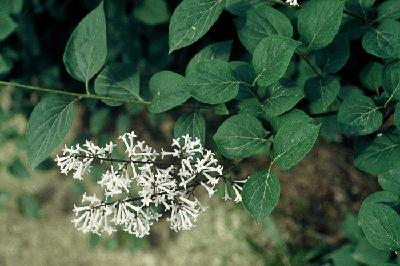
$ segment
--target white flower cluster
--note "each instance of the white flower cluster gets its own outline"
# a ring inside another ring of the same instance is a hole
[[[110,234],[120,228],[138,237],[142,237],[149,234],[151,225],[161,217],[166,215],[172,229],[176,231],[183,230],[188,230],[194,227],[198,216],[204,209],[194,194],[194,190],[200,186],[204,188],[210,197],[215,193],[217,184],[223,175],[223,168],[218,162],[213,153],[202,146],[199,139],[192,139],[187,135],[173,140],[171,151],[162,150],[158,152],[141,141],[137,141],[134,132],[130,132],[119,137],[123,144],[128,159],[124,160],[112,158],[112,152],[117,145],[111,142],[104,147],[99,147],[88,140],[81,148],[79,144],[73,147],[63,149],[63,154],[55,159],[63,174],[73,173],[73,177],[80,180],[91,171],[92,164],[96,161],[102,164],[109,163],[109,167],[102,175],[98,183],[104,191],[103,201],[95,195],[91,196],[83,195],[82,202],[84,206],[74,206],[75,217],[72,221],[80,231],[100,234],[104,232]],[[244,181],[231,182],[235,195],[235,202],[241,202],[241,192]],[[230,199],[225,183],[225,200]]]
[[[298,2],[296,1],[298,0],[286,0],[286,4],[287,3],[292,6],[299,6]]]

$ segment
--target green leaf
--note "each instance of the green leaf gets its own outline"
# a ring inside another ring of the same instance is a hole
[[[310,110],[314,113],[320,113],[326,111],[330,105],[334,102],[340,90],[340,84],[336,78],[331,76],[326,76],[322,78],[318,77],[311,78],[307,81],[304,86],[305,95],[310,101]]]
[[[372,99],[366,96],[360,95],[352,95],[347,97],[339,107],[338,115],[337,119],[341,129],[343,133],[353,135],[366,135],[374,132],[379,129],[382,124],[383,116],[381,112],[379,111],[380,107],[377,107]]]
[[[398,129],[399,131],[400,129],[400,102],[398,102],[395,107],[394,120],[394,122],[396,126]]]
[[[96,78],[94,86],[95,93],[102,96],[118,98],[124,99],[141,100],[139,92],[140,88],[140,78],[139,73],[134,74],[131,67],[125,64],[120,63],[107,66],[102,70]],[[106,100],[105,103],[112,106],[117,106],[123,104],[120,102]]]
[[[293,28],[291,24],[289,19],[282,13],[276,9],[269,6],[263,6],[249,9],[244,17],[239,17],[235,22],[238,29],[239,38],[242,43],[251,54],[263,38],[273,35],[278,35],[290,38],[293,36]]]
[[[271,35],[271,36],[264,38],[258,45],[254,51],[252,62],[257,75],[256,79],[258,84],[261,86],[267,86],[272,84],[279,80],[285,73],[292,57],[296,49],[300,44],[300,43],[289,38],[276,35]]]
[[[226,41],[214,43],[205,47],[192,58],[188,64],[186,68],[186,75],[190,75],[190,72],[193,72],[195,69],[195,65],[200,62],[203,61],[210,59],[218,59],[224,61],[228,61],[229,59],[232,45],[232,41],[230,40]]]
[[[362,223],[362,218],[363,218],[360,214],[360,212],[364,210],[366,205],[370,204],[371,203],[380,203],[393,202],[399,199],[399,196],[396,194],[392,192],[388,191],[378,191],[368,196],[362,203],[358,217],[358,224],[361,225]]]
[[[69,74],[76,79],[87,84],[92,77],[98,72],[105,63],[107,52],[106,27],[105,15],[104,14],[103,2],[102,2],[82,20],[74,30],[69,39],[66,46],[63,57],[64,63]]]
[[[216,104],[226,102],[232,99],[237,95],[239,88],[239,81],[238,81],[235,73],[228,63],[217,59],[212,59],[199,62],[193,68],[193,72],[190,72],[188,77],[186,79],[186,83],[185,87],[193,97],[203,103]]]
[[[389,96],[389,100],[393,99],[400,100],[400,60],[399,60],[391,62],[385,65],[383,69],[382,74],[383,87],[385,91],[389,93],[390,97]]]
[[[369,243],[366,239],[361,239],[357,244],[354,251],[353,255],[353,259],[358,262],[367,265],[372,265],[374,266],[388,261],[390,256],[390,252],[377,249]]]
[[[382,87],[382,77],[383,65],[379,63],[372,61],[366,65],[362,70],[359,77],[362,85],[366,88],[370,90],[376,91],[378,88]]]
[[[282,170],[288,170],[302,160],[309,152],[317,139],[319,131],[321,125],[315,125],[310,123],[298,122],[291,123],[286,123],[281,126],[278,130],[275,136],[273,146],[273,162],[277,164]]]
[[[169,26],[169,51],[170,53],[176,50],[189,45],[201,38],[211,27],[215,23],[222,11],[225,5],[225,0],[183,0],[175,10],[171,18]]]
[[[345,65],[348,60],[349,56],[350,49],[348,37],[342,34],[338,34],[332,43],[320,50],[316,51],[315,56],[316,62],[322,71],[326,73],[335,73],[342,69]]]
[[[307,44],[307,50],[317,50],[326,46],[332,42],[339,29],[339,28],[343,14],[344,2],[343,0],[311,0],[304,4],[299,12],[298,21],[298,30],[301,37]]]
[[[372,7],[375,2],[375,0],[347,0],[345,6],[348,11],[353,14],[367,18],[368,12],[368,10]]]
[[[35,198],[30,195],[23,195],[19,197],[17,202],[19,211],[25,218],[30,219],[37,219],[40,217],[41,213],[39,202]]]
[[[220,103],[222,104],[215,105],[213,109],[214,109],[214,113],[217,115],[229,115],[229,111],[224,103]]]
[[[400,160],[400,137],[398,132],[390,131],[382,134],[378,134],[372,142],[365,145],[360,149],[358,151],[356,150],[355,158],[354,162],[355,166],[364,171],[374,174],[380,174],[388,171],[394,169],[398,168],[398,163]]]
[[[378,203],[369,203],[362,206],[359,216],[360,218],[360,224],[366,237],[371,244],[375,247],[382,250],[395,251],[400,250],[400,217],[398,213],[390,207],[384,204]]]
[[[395,20],[400,18],[400,2],[397,0],[385,0],[378,8],[378,15],[376,19],[377,21],[381,21],[384,19],[393,19]]]
[[[267,88],[267,93],[268,97],[263,103],[262,107],[268,117],[274,117],[288,111],[294,107],[304,96],[302,89],[294,84],[290,81],[286,79],[283,79],[272,85]]]
[[[230,159],[238,159],[252,156],[267,144],[266,136],[268,135],[268,131],[265,130],[259,120],[252,116],[239,114],[231,117],[223,122],[213,137],[221,154]]]
[[[277,204],[279,200],[280,194],[280,186],[278,177],[274,174],[272,172],[263,170],[254,173],[249,177],[244,186],[242,194],[243,200],[243,204],[251,214],[258,223],[261,222],[264,217],[270,214]]]
[[[346,213],[341,229],[346,239],[348,239],[353,242],[357,242],[360,238],[363,238],[363,236],[361,228],[359,227],[357,218],[354,214]]]
[[[364,36],[362,40],[362,45],[365,51],[370,54],[383,58],[400,58],[400,22],[393,20],[388,19],[383,21],[377,28],[370,28]]]
[[[352,259],[353,247],[351,244],[346,244],[333,252],[330,256],[332,258],[334,266],[358,266],[358,263],[357,263]]]
[[[12,14],[17,14],[21,12],[23,5],[24,0],[1,0],[0,3],[0,10],[5,13]]]
[[[17,26],[17,25],[8,14],[7,14],[2,11],[0,11],[0,41],[4,40],[5,39],[12,33],[13,33]]]
[[[100,108],[102,109],[96,109],[96,110],[90,117],[89,128],[91,133],[96,136],[100,134],[106,127],[109,123],[110,113],[109,109],[105,108]]]
[[[249,9],[253,7],[262,7],[271,4],[267,1],[263,0],[226,0],[226,3],[225,8],[231,13],[235,15],[239,15],[243,14]]]
[[[238,105],[239,109],[239,114],[250,115],[259,118],[265,117],[265,113],[260,102],[257,98],[249,98],[247,99],[241,100]]]
[[[180,75],[170,71],[161,71],[152,76],[149,83],[149,88],[151,93],[153,97],[151,104],[149,106],[149,111],[153,113],[158,113],[166,111],[179,105],[183,103],[192,96],[184,89],[184,84],[185,78]]]
[[[0,53],[0,75],[3,74],[7,74],[11,69],[11,64],[8,63]]]
[[[389,191],[397,194],[400,195],[400,167],[396,169],[390,170],[387,172],[378,176],[378,180],[380,185],[385,191]]]
[[[205,121],[201,113],[197,112],[192,112],[194,113],[185,114],[181,115],[177,121],[174,128],[174,137],[177,138],[187,134],[193,138],[199,138],[203,144],[205,140],[206,130],[206,126]]]
[[[249,64],[245,62],[241,61],[233,61],[229,62],[230,65],[234,70],[236,74],[239,79],[240,80],[250,84],[255,78],[256,76],[253,67]],[[247,86],[246,89],[247,90],[248,90]]]
[[[297,122],[310,123],[314,122],[312,121],[314,120],[301,110],[297,109],[294,109],[289,112],[279,116],[271,119],[271,124],[275,131],[278,131],[283,125],[287,123],[289,124],[293,124]]]
[[[33,168],[46,159],[54,149],[61,142],[68,132],[71,127],[73,118],[73,104],[70,100],[60,96],[49,96],[37,104],[33,110],[29,119],[26,134],[27,138],[28,156],[30,164]]]
[[[25,166],[21,161],[20,159],[15,159],[7,168],[11,175],[12,175],[16,178],[21,180],[28,179],[31,177],[29,172]]]
[[[141,22],[148,25],[156,25],[164,23],[168,21],[169,19],[169,14],[168,7],[167,3],[163,0],[144,0],[144,2],[140,5],[134,9],[133,14],[135,18],[136,19]]]

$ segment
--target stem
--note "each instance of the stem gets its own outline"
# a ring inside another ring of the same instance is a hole
[[[61,90],[51,89],[34,86],[33,86],[22,84],[12,82],[0,81],[0,87],[1,87],[5,88],[9,86],[22,89],[40,92],[43,93],[51,93],[55,94],[64,95],[77,98],[80,99],[85,98],[89,99],[102,100],[117,101],[115,102],[130,103],[147,105],[151,103],[147,101],[138,100],[123,98],[110,97],[91,94],[84,94],[65,91]]]
[[[313,118],[324,117],[330,116],[338,114],[338,111],[327,111],[329,112],[319,113],[313,114],[309,114],[309,116]]]
[[[323,78],[321,74],[317,69],[314,65],[313,67],[313,65],[309,59],[303,55],[298,53],[299,57],[307,63],[317,76],[321,79]]]
[[[85,83],[86,94],[90,95],[89,82],[89,80],[86,80]]]
[[[343,13],[358,19],[360,19],[364,21],[366,20],[366,18],[350,12],[344,9],[343,12]]]

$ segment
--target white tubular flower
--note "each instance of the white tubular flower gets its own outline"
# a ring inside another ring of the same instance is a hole
[[[140,167],[141,172],[137,179],[138,184],[141,188],[139,194],[142,198],[142,204],[145,206],[149,206],[151,203],[157,206],[162,203],[166,209],[169,210],[171,206],[171,201],[175,195],[176,190],[177,186],[176,182],[173,176],[171,175],[174,169],[174,166],[170,166],[170,167],[166,169],[162,169],[158,168],[151,164],[146,164]],[[153,169],[153,168],[155,168],[155,174]]]
[[[78,144],[69,148],[66,145],[63,149],[63,156],[57,156],[55,160],[60,168],[62,174],[67,174],[71,171],[74,171],[73,178],[81,180],[84,175],[90,173],[91,165],[95,158],[105,158],[110,156],[115,146],[111,141],[106,147],[102,148],[96,145],[90,141],[86,141],[82,148],[79,144]]]
[[[181,158],[191,158],[196,154],[202,154],[203,150],[203,148],[199,139],[198,138],[192,139],[187,133],[187,135],[180,137],[182,138],[177,138],[173,139],[172,147],[174,147],[174,151],[170,152],[162,150],[161,155],[163,159],[166,156],[171,156]]]
[[[82,199],[82,202],[89,202],[89,205],[87,206],[78,207],[74,205],[74,210],[76,218],[72,220],[76,228],[84,233],[92,232],[100,235],[102,231],[110,234],[117,230],[110,224],[109,217],[113,212],[113,210],[111,207],[104,205],[100,205],[102,201],[95,196],[87,196],[85,192]]]
[[[171,223],[170,228],[176,231],[185,230],[189,230],[194,227],[195,227],[194,222],[196,222],[197,218],[200,213],[200,209],[197,201],[192,201],[184,197],[179,197],[175,205],[173,205],[170,217],[166,219]]]
[[[223,199],[226,201],[231,199],[231,197],[229,196],[227,184],[225,181],[224,186],[224,195]]]
[[[101,185],[101,187],[105,189],[104,190],[106,197],[112,197],[116,195],[118,195],[124,192],[129,193],[129,188],[131,185],[131,180],[128,173],[127,169],[123,169],[125,168],[124,164],[119,164],[118,168],[120,169],[115,171],[113,165],[111,165],[110,169],[106,171],[107,172],[103,174],[101,179],[97,183]]]
[[[242,197],[241,193],[243,189],[244,184],[246,183],[247,179],[243,180],[236,180],[230,183],[235,194],[235,197],[234,202],[239,203],[237,202],[242,202]],[[231,199],[228,192],[227,184],[225,181],[225,193],[223,198],[225,201],[229,199]]]
[[[287,3],[292,6],[299,6],[298,2],[296,1],[298,0],[286,0],[286,4]]]
[[[144,141],[135,141],[136,136],[134,132],[135,131],[133,131],[129,133],[125,133],[118,138],[121,139],[125,145],[125,151],[128,155],[131,160],[140,160],[145,161],[150,160],[154,160],[158,154],[155,150],[147,145],[146,145]]]

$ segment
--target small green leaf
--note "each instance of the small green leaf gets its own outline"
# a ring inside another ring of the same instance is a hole
[[[293,28],[291,24],[289,19],[282,13],[276,9],[269,6],[265,6],[261,7],[252,8],[247,11],[246,15],[238,18],[235,22],[238,29],[239,38],[242,43],[251,54],[263,38],[273,35],[278,35],[290,38],[293,36]]]
[[[169,26],[169,51],[170,53],[176,50],[189,45],[201,38],[211,27],[215,23],[222,11],[225,5],[225,0],[183,0],[175,10],[171,18]]]
[[[1,54],[0,55],[0,75],[3,74],[7,74],[11,69],[11,64],[7,62]]]
[[[362,45],[365,51],[370,54],[383,58],[400,58],[400,22],[393,20],[388,19],[383,21],[377,28],[371,28],[364,36],[362,40]]]
[[[169,13],[167,3],[163,0],[144,0],[144,2],[140,5],[134,9],[133,14],[136,19],[141,22],[148,25],[156,25],[164,23],[168,21],[169,19]]]
[[[201,61],[207,60],[210,59],[218,59],[224,61],[228,61],[229,59],[232,45],[232,41],[230,40],[231,41],[226,41],[214,43],[205,47],[192,58],[188,64],[186,68],[186,75],[190,75],[190,72],[193,72],[195,69],[195,65]]]
[[[225,8],[231,13],[235,15],[239,15],[244,14],[249,9],[253,7],[262,7],[271,4],[267,1],[263,0],[226,0],[226,3]]]
[[[193,138],[199,138],[203,144],[205,140],[206,130],[206,126],[205,121],[202,115],[198,112],[192,112],[194,113],[185,114],[181,115],[177,121],[174,128],[174,137],[176,138],[181,137],[187,134]]]
[[[161,71],[152,76],[149,83],[149,88],[151,93],[153,97],[151,104],[149,106],[149,111],[153,113],[158,113],[166,111],[179,105],[183,103],[192,96],[184,89],[184,84],[185,78],[180,75],[170,71]]]
[[[91,133],[96,136],[100,134],[106,127],[109,123],[110,113],[109,109],[105,108],[100,108],[102,109],[97,109],[90,117],[89,128]]]
[[[1,0],[0,3],[0,10],[5,13],[12,14],[17,14],[21,12],[23,5],[24,0]]]
[[[239,114],[231,117],[223,122],[214,136],[214,139],[220,152],[226,157],[232,159],[238,159],[251,156],[255,154],[267,144],[266,136],[268,135],[268,131],[265,130],[259,120],[252,116]]]
[[[258,118],[265,117],[265,113],[260,102],[257,98],[249,98],[247,99],[241,100],[238,105],[239,109],[239,114],[250,115]]]
[[[243,200],[243,204],[251,214],[258,223],[260,223],[264,217],[270,214],[277,204],[279,200],[280,194],[280,186],[278,177],[270,171],[264,171],[259,171],[252,174],[244,185],[242,194]]]
[[[114,64],[106,67],[102,70],[96,78],[94,87],[95,93],[102,96],[118,98],[124,99],[141,100],[140,93],[139,95],[140,87],[140,77],[138,73],[134,74],[130,67],[125,64]],[[120,102],[106,100],[105,103],[112,106],[117,106],[123,104]]]
[[[14,31],[17,27],[17,25],[8,14],[7,14],[2,11],[0,11],[0,41],[1,41],[7,38],[10,34],[14,32]]]
[[[350,47],[348,37],[342,34],[338,34],[332,43],[320,50],[316,51],[315,56],[316,62],[322,71],[326,73],[335,73],[342,69],[345,65],[349,57]]]
[[[332,253],[330,255],[333,261],[333,265],[336,266],[358,266],[358,263],[353,260],[352,255],[353,251],[353,247],[351,244],[347,244],[343,246],[336,250]]]
[[[380,174],[399,167],[398,163],[400,160],[400,137],[398,132],[390,131],[382,134],[378,134],[372,142],[364,145],[361,149],[356,150],[355,158],[354,162],[355,166],[364,171],[374,174]]]
[[[372,61],[366,65],[362,70],[359,77],[362,85],[366,88],[370,90],[376,91],[378,88],[382,87],[382,77],[383,65],[379,63]]]
[[[302,89],[294,84],[290,81],[286,79],[283,79],[272,85],[267,88],[267,93],[268,97],[263,103],[262,107],[268,117],[274,117],[288,111],[294,107],[304,96]]]
[[[334,102],[340,90],[340,84],[336,78],[332,76],[326,76],[322,78],[318,77],[312,78],[307,81],[304,86],[305,95],[310,101],[310,110],[314,113],[320,113],[326,111],[330,105]]]
[[[400,217],[398,213],[390,207],[384,204],[378,203],[369,203],[362,206],[359,216],[360,218],[360,224],[366,237],[371,244],[375,247],[382,250],[395,251],[400,250]]]
[[[358,262],[367,265],[378,265],[387,261],[389,261],[388,260],[390,256],[390,252],[377,249],[369,243],[366,239],[361,239],[357,244],[354,251],[353,255],[353,259]]]
[[[220,103],[222,104],[215,105],[214,108],[214,113],[217,115],[228,115],[229,113],[229,111],[224,103]]]
[[[282,170],[288,170],[302,160],[309,152],[317,139],[319,131],[321,125],[315,125],[310,123],[298,122],[291,123],[286,123],[281,126],[278,130],[275,136],[273,146],[273,162],[277,164]]]
[[[385,0],[378,8],[378,15],[376,19],[377,21],[381,21],[384,19],[393,19],[395,20],[400,18],[400,2],[397,0]]]
[[[368,10],[372,7],[375,2],[375,0],[347,0],[345,5],[346,9],[347,10],[353,14],[367,18],[368,12]]]
[[[33,168],[46,159],[50,154],[63,139],[66,135],[71,127],[73,118],[73,104],[70,100],[60,96],[49,96],[41,101],[33,110],[29,119],[26,134],[28,151],[27,151],[30,164]]]
[[[271,120],[271,124],[274,130],[278,131],[280,127],[287,123],[289,124],[293,124],[297,122],[309,123],[313,123],[313,119],[301,110],[297,109],[294,109],[289,112],[284,114],[277,117],[273,117]]]
[[[66,46],[63,57],[64,63],[69,74],[76,79],[83,82],[88,83],[91,78],[99,71],[104,64],[106,59],[107,53],[106,26],[103,4],[102,2],[82,20],[74,30],[69,39]]]
[[[257,75],[256,79],[258,84],[261,86],[267,86],[272,84],[279,80],[285,73],[292,57],[296,49],[300,44],[300,43],[289,38],[276,35],[272,35],[265,38],[259,43],[254,52],[252,62]]]
[[[342,0],[311,0],[304,4],[299,12],[298,21],[298,29],[302,38],[307,44],[307,50],[317,50],[326,46],[332,42],[339,29],[343,15],[344,1]]]
[[[23,195],[18,198],[18,205],[19,211],[25,218],[30,219],[38,219],[40,216],[41,212],[39,203],[35,198],[30,195]]]
[[[25,166],[21,161],[20,159],[15,159],[7,168],[11,175],[12,175],[16,178],[21,180],[28,179],[31,177],[29,172]]]
[[[196,64],[193,69],[194,71],[189,73],[189,75],[186,79],[185,87],[193,97],[203,103],[216,104],[226,102],[232,99],[237,95],[239,88],[239,81],[238,81],[235,73],[228,63],[217,59],[208,60],[202,61]]]
[[[393,99],[400,100],[400,60],[399,60],[391,62],[385,65],[382,72],[382,76],[383,86],[386,92],[388,92],[390,96],[389,99]]]
[[[352,95],[347,97],[339,107],[338,116],[337,115],[338,122],[343,133],[354,135],[366,135],[374,132],[379,129],[382,124],[383,116],[381,112],[379,111],[380,107],[377,107],[372,99],[366,96],[360,95]]]
[[[396,169],[390,170],[389,171],[385,173],[378,176],[378,180],[380,185],[385,191],[389,191],[397,194],[400,195],[400,168]]]

